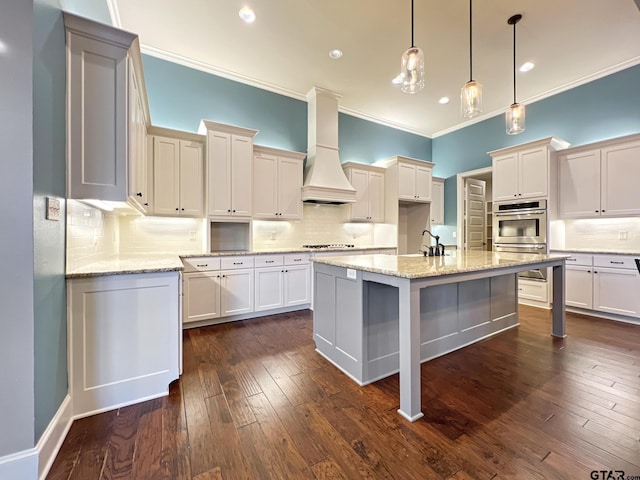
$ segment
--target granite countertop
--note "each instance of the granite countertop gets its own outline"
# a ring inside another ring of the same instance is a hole
[[[66,278],[75,278],[131,274],[177,271],[183,271],[183,264],[180,258],[229,256],[275,254],[310,252],[332,252],[376,250],[393,247],[356,246],[358,247],[330,248],[313,249],[307,248],[274,248],[245,251],[232,251],[201,253],[193,253],[125,255],[95,262],[80,268],[66,271]]]
[[[399,256],[381,255],[338,256],[334,257],[312,258],[314,262],[404,278],[413,279],[470,272],[519,265],[534,264],[541,261],[561,259],[569,257],[563,254],[551,255],[507,253],[477,251],[466,252],[460,251],[454,251],[449,254],[442,256],[425,257],[421,255],[403,255]]]
[[[640,256],[640,250],[636,249],[636,250],[630,249],[632,250],[609,249],[603,248],[551,248],[550,251],[553,252],[581,253],[594,254],[626,255],[633,256]]]

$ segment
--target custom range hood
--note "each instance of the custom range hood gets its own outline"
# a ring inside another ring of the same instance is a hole
[[[356,201],[356,191],[346,177],[343,171],[339,157],[338,138],[338,101],[341,96],[314,86],[307,94],[308,108],[308,154],[305,168],[304,183],[302,189],[302,198],[303,202],[330,204],[339,204],[352,203]]]

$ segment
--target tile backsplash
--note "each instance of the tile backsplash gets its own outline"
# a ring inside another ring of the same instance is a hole
[[[117,255],[119,251],[119,225],[117,215],[109,214],[98,209],[73,200],[67,200],[67,270],[73,270],[98,261]]]
[[[568,220],[551,222],[551,248],[596,248],[640,251],[640,217],[630,217],[628,218],[609,218]]]

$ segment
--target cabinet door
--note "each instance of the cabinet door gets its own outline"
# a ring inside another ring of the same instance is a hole
[[[374,222],[379,223],[384,223],[385,192],[385,187],[384,174],[376,172],[369,172],[368,194],[369,200],[369,219]]]
[[[68,140],[67,197],[79,199],[89,198],[111,201],[126,201],[128,195],[127,178],[128,99],[127,94],[127,49],[72,33],[68,35],[67,47],[68,78],[67,85],[68,109]]]
[[[546,146],[531,149],[519,152],[519,187],[518,198],[523,198],[544,197],[548,196],[549,174],[549,165],[548,150]]]
[[[400,199],[415,201],[416,197],[416,192],[415,188],[416,184],[416,169],[414,165],[408,164],[398,163],[398,195]]]
[[[640,317],[640,297],[637,292],[640,292],[640,275],[637,270],[615,269],[595,267],[594,274],[594,309],[611,313],[636,317]]]
[[[518,157],[516,153],[500,156],[493,158],[493,183],[492,187],[493,193],[493,201],[512,200],[518,196]]]
[[[444,181],[433,181],[432,186],[432,198],[430,210],[431,224],[434,225],[440,225],[444,224]]]
[[[280,218],[290,220],[298,220],[302,219],[302,208],[301,191],[303,179],[303,163],[298,160],[292,160],[280,157],[279,161],[278,176],[278,199]]]
[[[232,214],[236,216],[250,216],[252,208],[252,199],[253,177],[252,173],[253,163],[253,142],[251,138],[237,135],[232,135],[231,158],[231,204]]]
[[[148,204],[146,142],[146,126],[144,114],[144,109],[141,101],[139,88],[132,61],[129,61],[129,68],[129,163],[128,167],[129,171],[129,199],[141,210],[146,213]]]
[[[221,272],[221,296],[222,316],[227,316],[254,312],[254,269],[240,269],[238,270],[227,270]]]
[[[183,315],[183,323],[187,323],[201,320],[217,318],[221,317],[220,302],[220,272],[208,272],[188,273],[184,274],[184,292]]]
[[[292,306],[306,304],[310,303],[310,297],[311,293],[310,284],[310,265],[284,266],[284,290],[285,291],[284,302],[284,306]]]
[[[263,268],[259,268],[255,269],[255,311],[260,311],[273,309],[282,307],[284,303],[284,296],[283,279],[284,267],[280,266],[279,267]]]
[[[199,217],[203,216],[203,147],[201,143],[188,141],[180,141],[180,179],[179,183],[180,195],[180,215]]]
[[[565,273],[565,302],[567,306],[577,307],[587,309],[593,309],[592,267],[582,266],[566,266]]]
[[[638,188],[638,179],[640,179],[640,141],[626,144],[614,146],[602,149],[601,156],[601,215],[620,216],[640,215],[640,188]]]
[[[350,217],[352,221],[368,221],[370,216],[369,213],[369,174],[366,170],[350,169],[350,183],[356,190],[356,202],[350,205],[351,211]]]
[[[277,193],[278,185],[278,157],[264,154],[256,154],[254,159],[253,209],[253,216],[257,218],[278,218],[278,197]]]
[[[231,215],[231,134],[209,131],[208,133],[207,152],[207,171],[208,215]]]
[[[179,215],[179,177],[180,171],[179,166],[180,144],[179,140],[155,136],[154,139],[153,174],[154,178],[153,182],[154,188],[154,214],[159,215]]]
[[[420,201],[431,201],[432,170],[433,169],[417,166],[416,169],[416,174],[415,178],[416,182],[416,195]]]
[[[559,214],[561,218],[580,218],[598,216],[600,212],[600,150],[589,151],[559,156]]]

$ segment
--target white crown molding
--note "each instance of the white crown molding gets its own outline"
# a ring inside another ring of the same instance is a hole
[[[640,56],[638,56],[580,78],[532,97],[530,97],[520,103],[527,105],[569,90],[612,74],[640,64]],[[507,107],[501,110],[495,110],[487,114],[477,117],[472,120],[434,133],[432,138],[436,138],[467,127],[493,117],[504,114]]]
[[[112,25],[118,28],[122,28],[122,24],[116,0],[106,0],[106,2],[109,12],[111,20]]]
[[[218,76],[231,80],[275,93],[299,100],[307,102],[307,94],[298,92],[266,82],[262,81],[214,66],[210,64],[193,59],[184,56],[146,45],[142,44],[141,49],[142,53],[174,63]],[[428,138],[432,138],[426,133],[402,124],[397,123],[361,112],[339,106],[339,112],[389,127]]]

